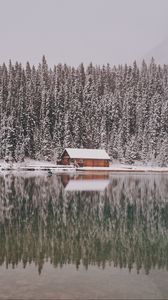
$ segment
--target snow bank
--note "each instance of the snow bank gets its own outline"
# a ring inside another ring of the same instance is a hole
[[[110,167],[81,167],[77,168],[73,166],[56,165],[54,162],[31,160],[28,159],[24,161],[26,162],[18,163],[12,163],[14,164],[7,163],[2,160],[0,160],[0,171],[31,171],[48,171],[49,169],[53,172],[72,171],[95,171],[126,172],[168,172],[168,167],[161,167],[154,165],[150,164],[150,163],[146,165],[139,164],[130,166],[131,165],[117,163],[111,164]]]
[[[52,172],[69,171],[75,171],[76,169],[75,167],[71,166],[56,165],[55,163],[51,162],[44,161],[32,160],[31,160],[28,159],[23,162],[19,163],[7,163],[1,160],[0,161],[0,171],[46,171],[51,170]]]

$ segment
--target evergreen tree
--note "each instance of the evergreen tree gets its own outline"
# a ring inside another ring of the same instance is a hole
[[[141,160],[145,162],[153,160],[161,165],[167,165],[168,115],[168,65],[161,66],[156,64],[153,57],[148,67],[144,60],[139,68],[135,61],[132,66],[122,65],[112,67],[108,64],[104,66],[94,66],[91,62],[85,70],[83,63],[77,68],[59,64],[50,70],[44,55],[42,61],[37,68],[27,63],[25,68],[17,62],[13,65],[10,60],[8,67],[4,64],[0,66],[0,158],[6,158],[10,160],[22,160],[26,157],[58,161],[65,147],[105,148],[112,158],[132,163],[136,160]]]

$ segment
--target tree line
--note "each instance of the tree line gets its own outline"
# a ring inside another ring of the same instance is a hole
[[[44,55],[42,61],[37,67],[31,66],[28,61],[25,68],[18,62],[14,64],[10,61],[8,66],[4,64],[0,66],[0,159],[5,158],[9,160],[23,161],[26,156],[35,159],[57,160],[65,147],[98,148],[105,148],[112,158],[123,162],[132,163],[137,160],[145,162],[152,161],[165,166],[168,162],[168,65],[161,66],[156,64],[153,58],[148,66],[144,60],[139,67],[135,61],[131,66],[126,64],[112,67],[108,64],[101,67],[90,64],[86,67],[81,63],[77,68],[61,64],[55,65],[53,69],[49,68]]]

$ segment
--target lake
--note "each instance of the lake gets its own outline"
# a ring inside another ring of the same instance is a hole
[[[118,299],[168,299],[168,174],[124,173],[75,173],[69,174],[65,173],[49,176],[45,173],[31,172],[23,173],[1,173],[0,178],[0,299]]]

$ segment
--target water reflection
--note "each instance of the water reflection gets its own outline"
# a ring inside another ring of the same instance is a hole
[[[10,175],[0,178],[0,265],[5,263],[7,268],[10,264],[14,267],[21,261],[24,267],[29,263],[34,262],[40,273],[46,260],[56,267],[66,264],[75,264],[77,269],[82,264],[86,269],[91,265],[96,265],[105,268],[108,264],[131,270],[135,265],[138,273],[143,266],[147,274],[153,268],[168,268],[168,175],[116,175],[110,176],[106,174],[97,175],[81,174],[77,176],[64,174],[58,176],[54,175],[50,177],[44,176],[34,177],[16,176]],[[94,187],[92,191],[88,191],[88,187],[92,182]],[[66,187],[71,184],[71,189]]]
[[[107,187],[110,181],[108,175],[109,174],[77,174],[79,175],[72,177],[74,178],[70,178],[66,176],[67,180],[65,180],[65,176],[61,176],[63,177],[62,181],[64,182],[65,191],[104,191]]]

